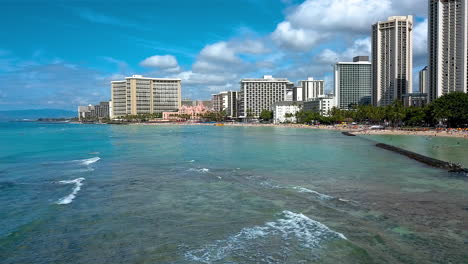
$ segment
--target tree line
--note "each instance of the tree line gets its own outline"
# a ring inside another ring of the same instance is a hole
[[[383,107],[377,107],[369,105],[360,105],[350,110],[340,110],[334,107],[327,116],[323,116],[316,112],[308,111],[301,111],[296,114],[298,123],[310,123],[317,122],[323,124],[334,124],[344,122],[354,122],[381,125],[387,125],[396,127],[405,126],[435,126],[443,124],[451,128],[457,128],[468,127],[468,94],[461,92],[455,92],[443,96],[428,105],[421,107],[404,107],[400,101],[396,101],[391,105]]]

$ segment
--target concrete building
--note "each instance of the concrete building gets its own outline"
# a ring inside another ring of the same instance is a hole
[[[214,111],[218,112],[225,111],[228,117],[233,118],[237,118],[238,116],[238,112],[239,104],[238,100],[239,92],[235,91],[224,91],[217,94],[213,94],[212,97],[212,102]]]
[[[89,120],[91,119],[95,119],[96,117],[95,109],[93,105],[88,105],[90,106],[79,106],[78,109],[78,117],[79,121]]]
[[[306,80],[303,80],[299,81],[299,86],[302,87],[302,101],[307,101],[320,97],[324,96],[324,81],[322,80],[314,80],[314,78],[310,77]]]
[[[271,107],[271,111],[273,111],[273,121],[275,124],[288,123],[296,123],[297,121],[296,117],[296,113],[302,110],[303,103],[301,102],[297,102],[285,101],[283,102],[278,102],[274,103]]]
[[[226,91],[224,91],[217,94],[213,94],[212,97],[213,110],[217,112],[220,112],[226,110],[228,107],[228,92]]]
[[[429,100],[432,101],[443,95],[456,91],[467,92],[468,80],[467,74],[468,68],[468,2],[465,0],[429,0],[428,43],[429,62],[428,69],[428,84]]]
[[[316,112],[323,116],[329,116],[330,113],[333,108],[336,107],[336,102],[337,102],[335,97],[330,95],[329,95],[317,98],[304,102],[304,111],[309,111]]]
[[[181,79],[146,78],[140,75],[134,75],[131,77],[127,77],[125,81],[115,81],[111,82],[111,85],[113,117],[118,117],[128,115],[148,114],[159,113],[170,111],[177,111],[181,106]]]
[[[413,57],[413,16],[394,16],[383,22],[378,22],[372,26],[372,55],[373,77],[373,105],[378,106],[386,106],[391,104],[396,100],[402,100],[404,94],[412,93],[412,79]]]
[[[334,91],[336,103],[336,107],[343,110],[348,110],[358,105],[366,105],[371,104],[372,90],[372,66],[367,56],[362,56],[353,58],[353,62],[339,62],[335,64],[334,75]]]
[[[417,92],[419,93],[413,93],[404,95],[403,98],[403,103],[405,107],[422,107],[428,104],[428,94],[426,93],[421,93]]]
[[[298,86],[293,88],[293,101],[299,102],[303,101],[303,88],[300,86]]]
[[[110,102],[104,101],[106,102],[100,102],[100,104],[94,106],[95,110],[96,117],[100,119],[105,118],[109,118],[110,116]]]
[[[262,110],[269,110],[274,103],[278,102],[287,101],[289,91],[292,91],[293,85],[288,79],[282,78],[274,78],[271,76],[264,76],[264,79],[242,79],[240,83],[239,103],[240,117],[245,118],[249,117],[258,118]]]
[[[428,87],[427,89],[428,83],[428,68],[426,65],[419,73],[419,93],[427,93],[428,91]]]
[[[110,116],[110,102],[104,101],[106,102],[99,102],[101,103],[97,105],[79,106],[78,109],[78,117],[80,121],[87,120],[98,120],[111,117]]]

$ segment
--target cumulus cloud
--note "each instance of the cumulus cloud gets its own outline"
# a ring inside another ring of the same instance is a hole
[[[428,27],[428,21],[426,18],[425,20],[421,22],[416,24],[413,30],[413,37],[414,55],[417,56],[425,56],[427,53],[427,47]]]
[[[147,58],[140,63],[141,66],[148,67],[153,67],[162,68],[164,69],[178,67],[178,63],[176,58],[174,56],[170,55],[164,55],[162,56],[156,55]]]
[[[320,40],[322,40],[329,35],[326,33],[321,33],[315,30],[309,30],[305,28],[298,27],[294,27],[290,22],[286,21],[279,24],[271,36],[274,41],[281,47],[300,51],[309,49],[316,45]]]

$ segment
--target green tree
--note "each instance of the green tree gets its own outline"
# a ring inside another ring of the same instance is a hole
[[[264,121],[271,121],[273,118],[273,111],[266,110],[262,110],[262,112],[260,114],[260,119]]]
[[[448,127],[454,128],[459,127],[468,127],[468,94],[461,92],[454,92],[443,96],[434,101],[431,105],[431,110],[433,115],[436,119],[447,123]]]

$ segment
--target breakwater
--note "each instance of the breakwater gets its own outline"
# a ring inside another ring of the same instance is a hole
[[[407,157],[415,160],[430,166],[437,168],[445,169],[451,172],[461,172],[468,173],[468,169],[464,168],[459,165],[453,163],[447,162],[432,158],[413,152],[397,147],[390,145],[382,143],[379,143],[375,145],[380,148],[388,150],[393,152],[398,153]]]

